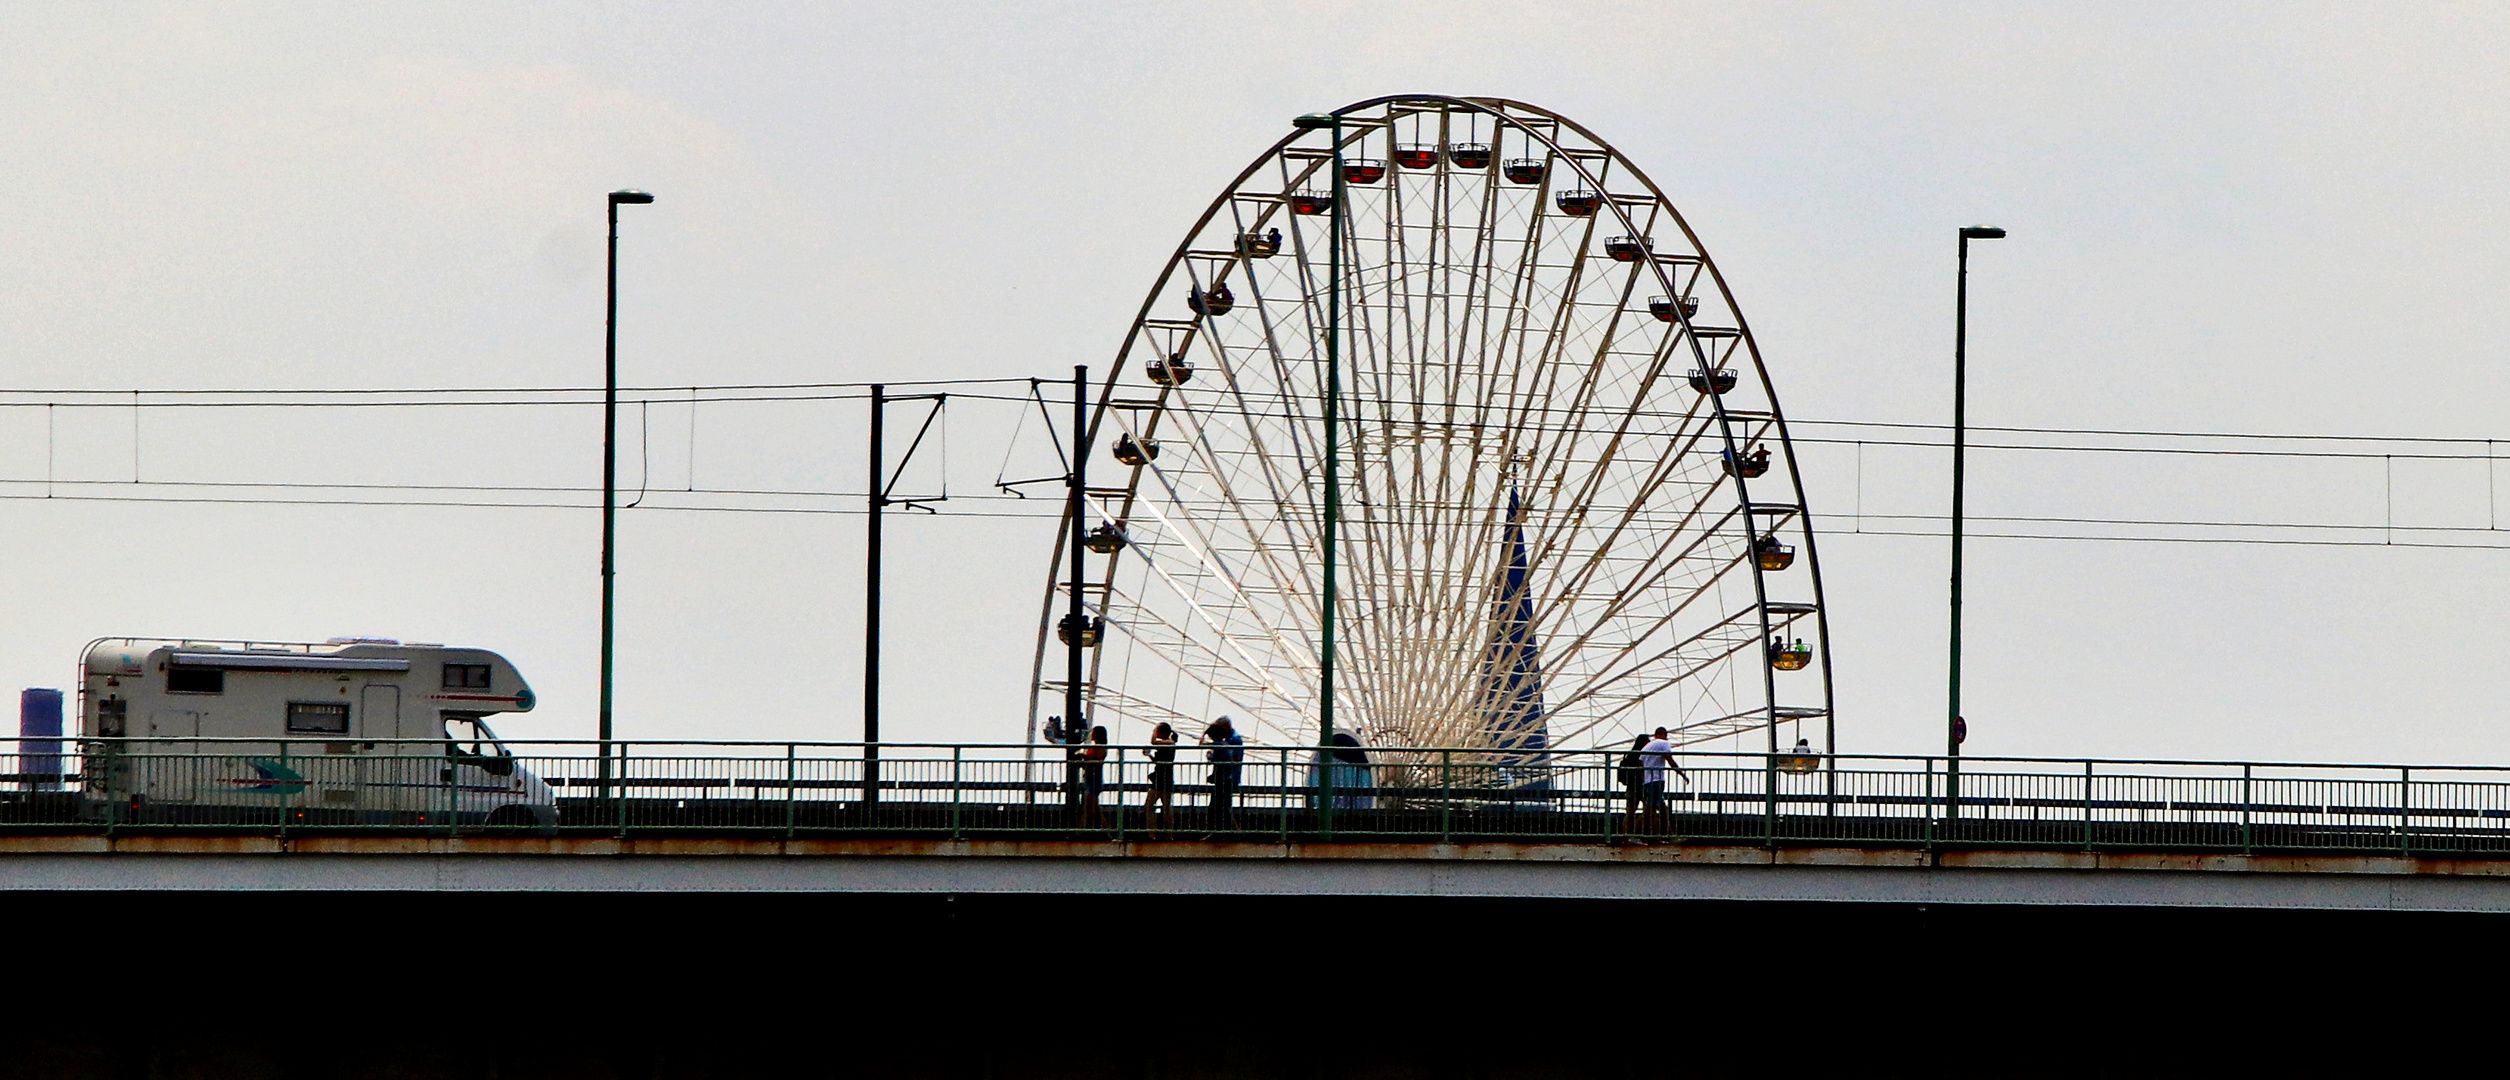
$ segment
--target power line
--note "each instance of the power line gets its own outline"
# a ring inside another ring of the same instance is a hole
[[[2290,539],[2251,537],[2180,537],[1978,532],[1964,529],[1964,538],[2130,543],[2193,544],[2245,546],[2356,548],[2389,548],[2423,550],[2462,550],[2477,551],[2510,550],[2510,544],[2449,543],[2406,541],[2364,540]],[[1823,538],[1861,536],[1948,538],[1948,532],[1878,530],[1868,529],[1856,532],[1823,530]]]
[[[394,507],[436,509],[594,510],[597,502],[474,501],[442,499],[394,499],[230,497],[186,495],[0,494],[0,500],[33,502],[334,507]],[[2510,550],[2510,544],[2456,543],[2404,540],[2090,534],[1971,531],[1968,535],[1983,539],[2356,548],[2389,547],[2423,550]],[[2198,521],[2017,516],[1974,516],[1969,520],[2027,524],[2135,525],[2139,527],[2386,531],[2387,526],[2301,523]],[[649,503],[634,510],[679,513],[733,513],[860,516],[867,510],[843,507],[690,506]],[[1048,521],[1060,520],[1060,509],[1025,512],[951,509],[943,506],[928,516],[951,518]],[[1942,538],[1948,533],[1934,530],[1839,528],[1821,527],[1822,537],[1863,536]],[[554,488],[461,488],[432,486],[407,490],[469,490],[572,493],[594,489]],[[2407,533],[2496,533],[2500,530],[2467,526],[2405,527]],[[1945,521],[1944,515],[1868,515],[1893,520]],[[762,494],[845,498],[847,494],[781,491]],[[999,496],[967,496],[1005,501],[1019,501]],[[326,485],[266,485],[320,488]],[[87,484],[119,484],[123,482],[95,481]]]
[[[263,395],[284,396],[359,395],[566,394],[602,395],[606,388],[598,385],[582,387],[254,388],[94,388],[18,389],[0,388],[0,395],[23,396],[108,396]],[[808,383],[768,383],[620,386],[620,392],[665,393],[795,390],[869,389],[871,382],[812,382]],[[936,380],[888,380],[878,385],[900,386],[1004,385],[1037,382],[1032,378],[994,377]]]
[[[335,507],[395,507],[472,509],[599,510],[599,503],[423,500],[277,498],[232,498],[205,496],[153,496],[0,494],[0,500],[32,502]],[[632,508],[621,506],[621,510],[672,512],[861,516],[869,511],[860,508],[812,507],[677,506],[650,504]],[[936,510],[924,516],[1060,521],[1059,507],[1056,513]]]
[[[597,404],[603,389],[595,387],[0,389],[0,396],[40,400],[0,401],[0,408],[57,406],[77,408],[410,407],[445,407]],[[1969,425],[1971,431],[2007,434],[2164,439],[2478,445],[2489,446],[2501,440],[2458,436],[2348,435],[2020,426]],[[658,404],[696,403],[867,400],[869,395],[828,392],[869,389],[869,382],[813,382],[622,386],[622,394],[676,395],[649,399]],[[1950,424],[1822,419],[1788,420],[1789,428],[1846,428],[1950,432]],[[888,382],[889,386],[994,386],[1039,383],[1035,378],[996,377]],[[1495,410],[1513,416],[1616,414],[1623,410],[1570,408],[1544,405]],[[2240,452],[2013,444],[1985,448],[2075,450],[2106,452]],[[1233,400],[1304,403],[1307,396],[1279,392],[1230,391],[1224,395]],[[1380,403],[1381,413],[1448,408],[1438,402],[1391,400]],[[1835,438],[1792,441],[1942,447],[1933,442]],[[1406,426],[1473,428],[1493,426],[1488,422],[1404,419]],[[968,393],[951,396],[1014,403],[1028,403],[1029,396]],[[1680,419],[1689,414],[1644,408],[1633,414],[1646,419]],[[1262,412],[1265,418],[1317,420],[1317,414]],[[253,400],[257,398],[293,398],[346,397],[348,401]],[[1176,388],[1179,395],[1223,395],[1223,391]],[[355,399],[395,396],[414,400],[373,403]],[[194,401],[201,397],[243,398],[235,401]],[[474,400],[428,400],[464,396]],[[110,400],[43,400],[61,398]]]

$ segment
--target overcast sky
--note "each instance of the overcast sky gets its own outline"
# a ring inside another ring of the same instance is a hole
[[[1298,114],[1397,91],[1510,96],[1561,111],[1616,145],[1667,188],[1732,284],[1793,418],[1948,422],[1954,228],[1989,221],[2014,234],[1973,256],[1971,419],[1986,425],[2510,439],[2501,312],[2510,283],[2510,9],[2495,5],[1722,5],[1510,2],[1499,4],[5,5],[0,25],[0,385],[14,390],[598,385],[601,361],[603,192],[634,185],[660,194],[624,226],[621,376],[639,386],[1051,375],[1108,363],[1153,276],[1203,205]],[[2510,551],[1977,539],[1970,554],[1970,752],[2480,762],[2510,760],[2502,650]],[[589,737],[596,675],[598,514],[590,510],[313,507],[0,499],[0,679],[62,687],[90,637],[396,637],[498,648],[532,678],[543,704],[509,735]],[[620,731],[631,737],[851,738],[859,721],[861,517],[634,511],[622,516]],[[598,410],[182,411],[130,410],[0,408],[0,479],[534,485],[598,484]],[[1972,458],[1972,514],[2489,528],[2497,519],[2486,461],[2198,458],[1982,451]],[[1844,750],[1940,750],[1946,551],[1941,539],[1857,535],[1851,514],[1942,514],[1945,454],[1818,445],[1803,456],[1824,538]],[[904,739],[1015,739],[1021,727],[1050,523],[968,517],[892,521],[887,734]],[[632,415],[629,483],[860,491],[862,405],[831,402]],[[953,493],[981,492],[1003,461],[1011,414],[970,405],[949,417]]]

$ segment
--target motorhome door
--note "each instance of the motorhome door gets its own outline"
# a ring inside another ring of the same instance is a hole
[[[129,789],[156,801],[193,802],[200,788],[200,770],[220,768],[224,762],[199,753],[199,745],[171,740],[194,740],[200,735],[201,715],[200,710],[154,709],[149,713],[147,734],[152,741],[144,743],[129,763],[134,772]]]
[[[348,756],[326,755],[321,762],[326,771],[318,800],[327,809],[396,810],[399,799],[392,784],[409,771],[392,759],[405,750],[382,740],[401,738],[399,686],[371,683],[362,688],[353,732],[361,741],[345,747],[353,752]]]
[[[367,740],[387,740],[405,737],[400,729],[400,688],[392,685],[371,684],[363,688],[361,699],[361,736]]]

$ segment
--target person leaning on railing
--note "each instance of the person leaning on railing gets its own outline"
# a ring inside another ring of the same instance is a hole
[[[1149,757],[1151,764],[1147,789],[1142,806],[1142,814],[1146,824],[1154,833],[1168,826],[1174,812],[1174,766],[1177,738],[1175,730],[1169,723],[1161,722],[1156,725],[1150,740]]]
[[[1236,732],[1229,717],[1223,715],[1207,728],[1201,739],[1211,766],[1210,778],[1209,827],[1216,830],[1232,827],[1235,796],[1239,785],[1244,754],[1242,737]]]
[[[1668,771],[1687,780],[1687,775],[1675,760],[1668,729],[1658,726],[1651,737],[1640,749],[1643,770],[1642,799],[1647,819],[1659,830],[1669,832],[1671,823],[1664,790]]]

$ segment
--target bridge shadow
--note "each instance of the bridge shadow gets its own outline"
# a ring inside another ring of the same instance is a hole
[[[2500,962],[2500,917],[2444,914],[1689,901],[1193,897],[304,893],[9,894],[5,908],[19,935],[2,1075],[141,1080],[178,1077],[637,1080],[786,1076],[934,1078],[1512,1078],[1806,1074],[2141,1076],[2248,1067],[2307,1051],[2318,1064],[2391,1016],[2423,1031],[2488,998],[2396,992]]]

